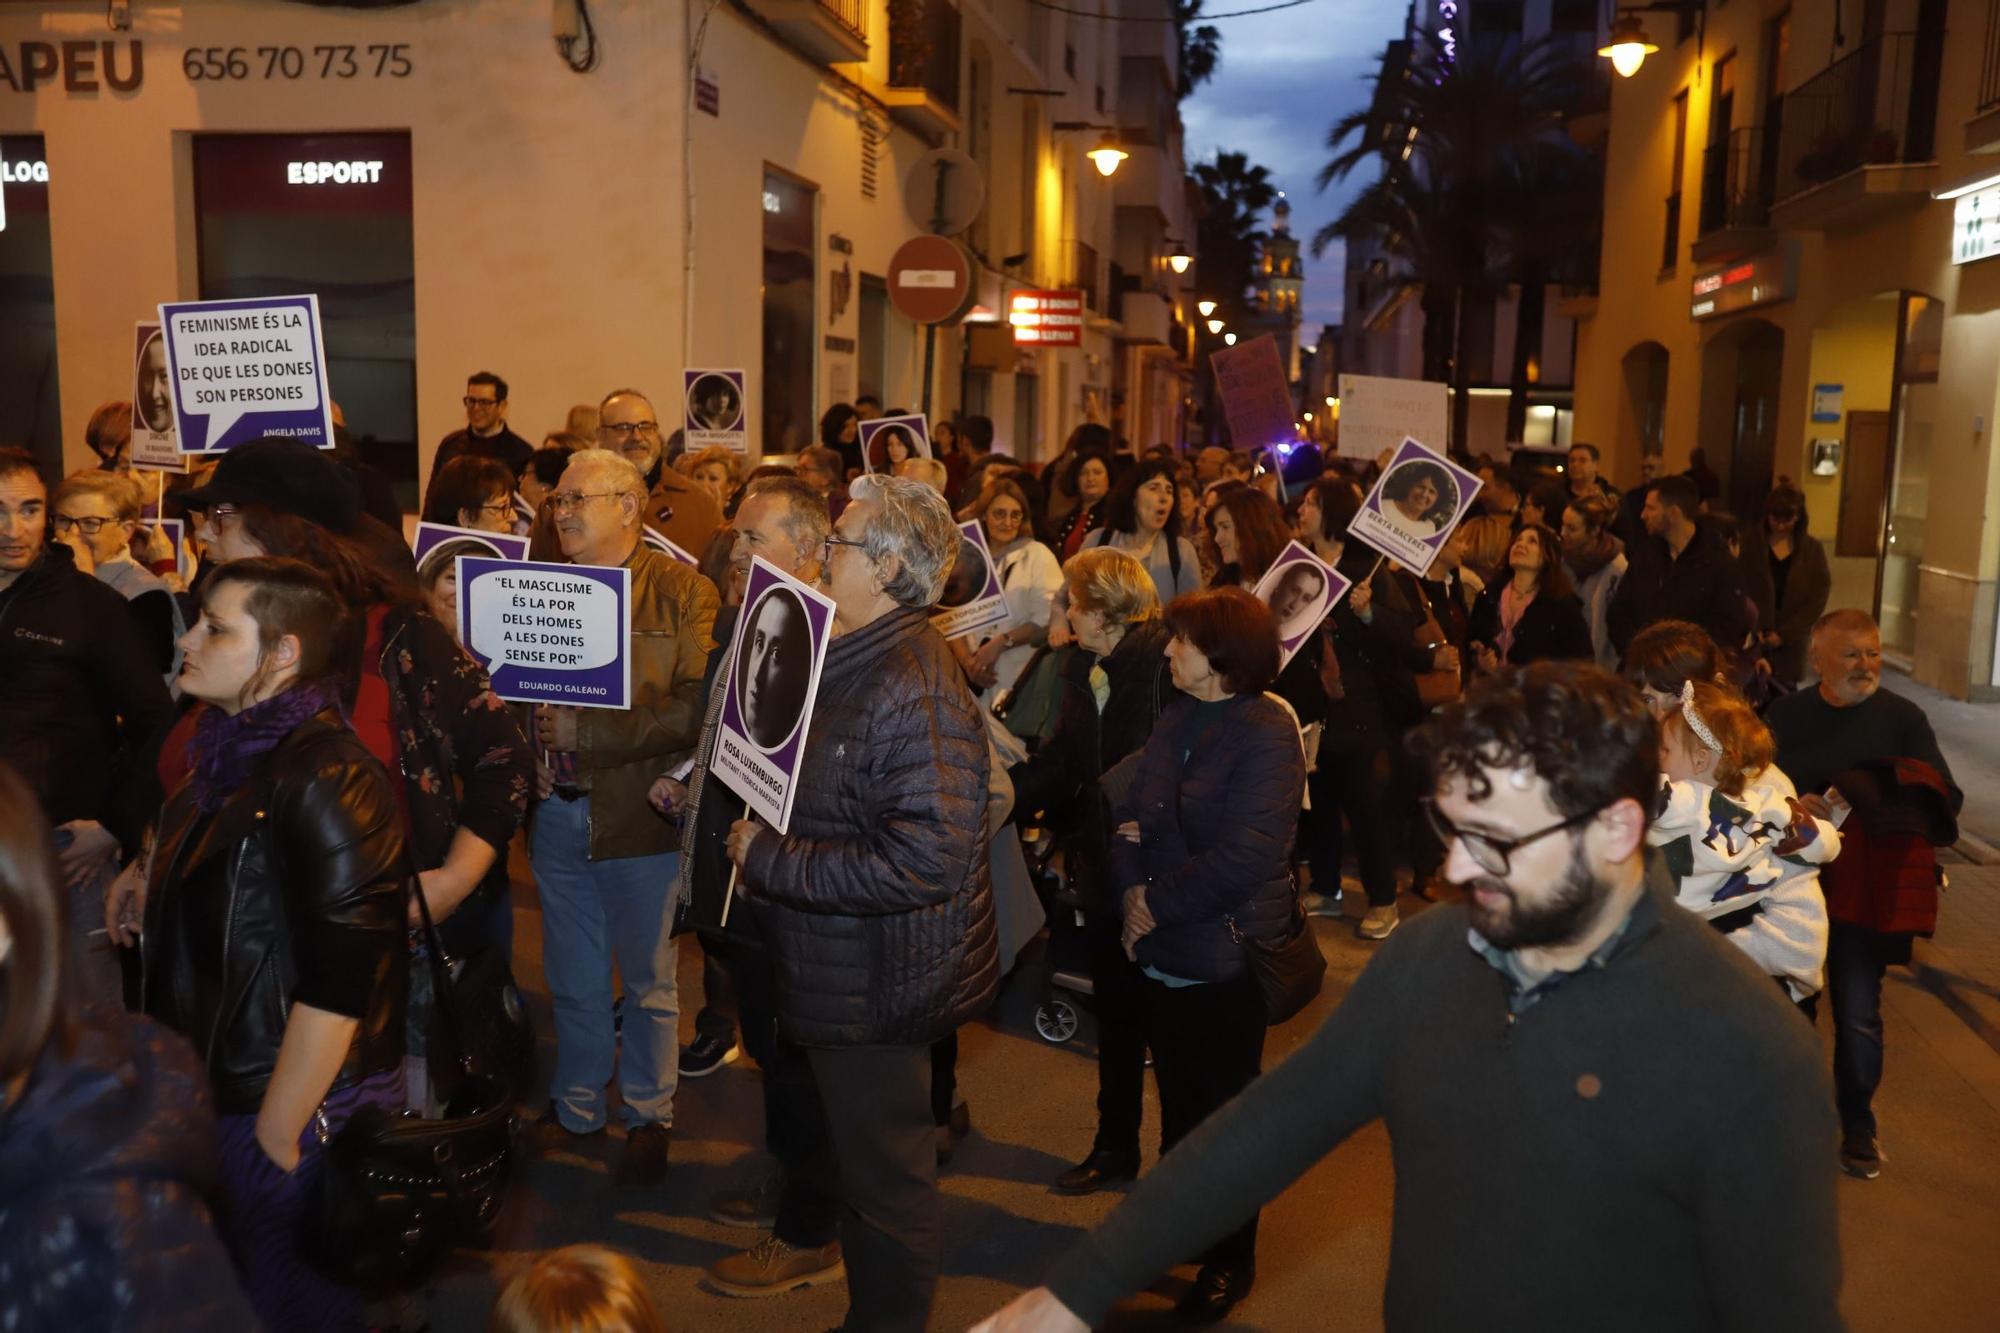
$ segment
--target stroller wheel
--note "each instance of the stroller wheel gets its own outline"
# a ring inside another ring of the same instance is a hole
[[[1036,1031],[1044,1040],[1054,1044],[1060,1044],[1069,1041],[1076,1033],[1079,1023],[1077,1011],[1068,1001],[1058,998],[1051,998],[1038,1007],[1034,1019]]]

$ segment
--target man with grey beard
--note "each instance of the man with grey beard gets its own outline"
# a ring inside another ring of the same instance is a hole
[[[1448,850],[1445,872],[1466,901],[1425,911],[1386,941],[1336,1010],[1297,1054],[1258,1080],[1167,1155],[1118,1210],[1060,1260],[1047,1286],[1026,1294],[974,1333],[1085,1333],[1118,1300],[1228,1232],[1363,1125],[1380,1118],[1390,1131],[1396,1194],[1384,1322],[1388,1330],[1519,1329],[1629,1333],[1762,1328],[1818,1333],[1841,1329],[1831,1106],[1814,1036],[1755,965],[1696,916],[1676,908],[1664,866],[1646,858],[1645,831],[1659,779],[1657,730],[1637,690],[1590,665],[1547,662],[1481,679],[1418,732],[1414,747],[1430,773],[1429,817]]]
[[[1934,847],[1956,841],[1956,814],[1963,801],[1922,708],[1905,697],[1881,689],[1881,635],[1870,615],[1848,608],[1824,614],[1812,629],[1808,652],[1818,683],[1773,702],[1765,717],[1777,744],[1776,763],[1796,783],[1802,807],[1818,818],[1831,818],[1841,806],[1843,851],[1820,875],[1830,920],[1826,987],[1834,1021],[1834,1083],[1842,1124],[1841,1165],[1852,1177],[1875,1179],[1883,1163],[1872,1099],[1882,1077],[1884,1053],[1880,998],[1885,967],[1910,961],[1913,936],[1930,934],[1936,922],[1938,875]]]

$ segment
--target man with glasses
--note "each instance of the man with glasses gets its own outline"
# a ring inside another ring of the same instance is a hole
[[[723,521],[720,509],[706,492],[666,464],[660,420],[652,402],[637,389],[622,388],[606,396],[600,404],[598,437],[601,448],[620,454],[640,471],[650,492],[645,509],[645,525],[690,553],[700,555]]]
[[[627,1137],[615,1176],[622,1184],[653,1185],[665,1178],[677,1075],[676,951],[671,937],[680,834],[649,807],[647,795],[654,778],[692,758],[702,723],[702,684],[719,600],[715,587],[692,568],[654,550],[640,536],[646,491],[638,469],[619,455],[596,449],[574,453],[549,503],[563,555],[574,564],[630,568],[631,708],[623,710],[535,705],[536,734],[553,787],[536,808],[529,843],[543,915],[543,957],[557,1031],[549,1108],[535,1130],[544,1149],[563,1147],[606,1128],[606,1088],[616,1067]],[[611,978],[614,961],[625,993],[621,1030],[614,1026]]]
[[[116,1005],[120,998],[118,969],[102,933],[104,891],[123,861],[137,854],[143,830],[161,804],[150,751],[174,714],[172,700],[137,621],[118,591],[77,568],[71,544],[49,540],[52,515],[46,484],[32,456],[17,448],[0,448],[0,682],[0,762],[23,776],[55,829],[59,865],[69,889],[69,938],[88,1000]],[[65,526],[70,540],[88,547],[79,522]]]
[[[1084,1331],[1122,1297],[1229,1231],[1363,1125],[1380,1118],[1388,1127],[1397,1189],[1384,1321],[1388,1329],[1660,1330],[1771,1329],[1802,1333],[1841,1329],[1831,1098],[1812,1033],[1753,963],[1696,917],[1676,908],[1663,866],[1644,852],[1648,812],[1659,782],[1657,730],[1636,690],[1590,665],[1548,662],[1479,680],[1419,732],[1414,747],[1431,774],[1430,814],[1449,851],[1445,870],[1466,901],[1425,911],[1387,942],[1300,1053],[1261,1078],[1164,1160],[1115,1213],[1060,1261],[1049,1282],[976,1328],[981,1333]]]
[[[178,641],[188,626],[175,592],[154,572],[135,558],[133,543],[152,535],[141,528],[142,493],[137,482],[128,474],[89,469],[74,473],[59,485],[52,501],[54,538],[69,545],[79,566],[124,597],[151,650],[151,661],[170,688],[179,671]]]
[[[431,477],[433,482],[443,466],[454,458],[465,455],[493,458],[505,464],[517,480],[527,467],[535,446],[511,431],[506,422],[508,407],[508,386],[506,381],[491,372],[482,370],[469,377],[462,401],[468,426],[449,435],[441,442],[435,455]]]

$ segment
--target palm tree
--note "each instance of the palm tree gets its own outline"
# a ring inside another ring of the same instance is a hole
[[[1178,96],[1185,98],[1213,76],[1219,64],[1220,31],[1212,25],[1191,26],[1201,15],[1204,0],[1175,0],[1176,21],[1180,44]]]
[[[1278,198],[1267,168],[1250,164],[1244,152],[1219,152],[1213,162],[1198,162],[1190,173],[1204,197],[1197,237],[1205,290],[1222,305],[1227,319],[1245,308],[1245,293],[1251,282],[1258,249],[1266,237],[1258,224],[1259,215]]]
[[[1331,128],[1326,142],[1334,154],[1317,178],[1322,190],[1369,163],[1381,174],[1347,211],[1312,238],[1316,255],[1335,239],[1372,238],[1398,263],[1397,278],[1423,290],[1427,377],[1435,371],[1444,343],[1440,324],[1452,329],[1449,377],[1454,389],[1452,443],[1462,453],[1467,441],[1471,349],[1476,312],[1533,272],[1527,259],[1544,257],[1528,240],[1533,227],[1524,217],[1540,206],[1528,184],[1566,151],[1563,113],[1577,102],[1581,78],[1569,49],[1544,42],[1518,44],[1462,43],[1449,61],[1433,36],[1426,50],[1410,60],[1386,60],[1371,106],[1345,116]],[[1524,314],[1539,321],[1547,268],[1543,268],[1534,301],[1523,300]],[[1525,395],[1525,354],[1540,343],[1539,331],[1517,356]]]

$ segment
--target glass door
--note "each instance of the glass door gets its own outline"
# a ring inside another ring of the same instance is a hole
[[[1914,652],[1918,629],[1920,568],[1923,560],[1929,504],[1930,453],[1937,414],[1937,372],[1944,306],[1933,298],[1907,293],[1903,299],[1902,344],[1897,360],[1894,458],[1880,576],[1878,617],[1885,651],[1908,659]]]

